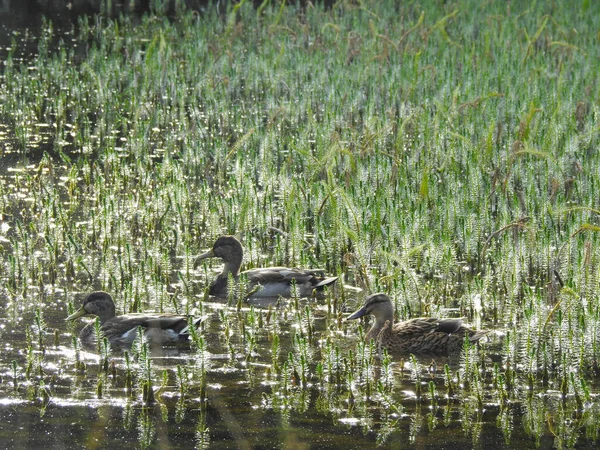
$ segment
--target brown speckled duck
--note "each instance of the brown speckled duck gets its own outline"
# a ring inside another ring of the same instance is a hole
[[[475,331],[463,325],[460,318],[439,319],[435,318],[417,318],[397,323],[394,323],[394,307],[389,297],[381,292],[368,296],[361,308],[349,316],[347,320],[356,319],[365,315],[371,315],[375,317],[375,322],[366,335],[366,341],[374,339],[379,346],[387,348],[391,352],[432,355],[448,355],[459,354],[463,346],[465,335],[472,343],[476,343],[490,331]]]
[[[145,336],[152,345],[169,344],[188,341],[189,325],[187,316],[168,314],[148,314],[140,313],[126,314],[117,316],[115,312],[115,304],[110,294],[102,291],[96,291],[87,295],[80,309],[68,316],[65,320],[70,321],[86,315],[96,315],[99,319],[102,331],[112,347],[117,348],[130,346],[137,336],[139,326],[145,331]],[[80,333],[79,339],[85,348],[95,348],[96,342],[94,320],[85,326]],[[194,319],[194,326],[198,326],[202,319]]]
[[[215,242],[212,249],[199,256],[196,261],[196,265],[203,259],[215,257],[221,258],[225,264],[223,270],[211,284],[209,294],[218,297],[227,297],[227,284],[229,273],[237,281],[241,275],[245,277],[248,283],[248,291],[253,293],[248,298],[279,297],[292,297],[291,286],[294,281],[301,297],[310,297],[314,291],[321,292],[325,286],[330,286],[336,281],[338,277],[326,277],[323,270],[315,269],[302,269],[278,267],[254,268],[240,273],[243,257],[243,246],[234,236],[221,236]]]

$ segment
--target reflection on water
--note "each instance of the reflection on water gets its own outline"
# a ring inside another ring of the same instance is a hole
[[[555,439],[535,428],[545,425],[547,411],[552,410],[578,424],[584,434],[597,425],[598,412],[586,411],[589,422],[560,396],[532,397],[525,394],[513,398],[513,403],[499,404],[493,394],[485,392],[482,405],[478,403],[473,390],[456,384],[449,399],[443,367],[448,367],[452,374],[464,373],[463,362],[457,359],[383,361],[368,368],[371,360],[347,359],[357,341],[351,338],[347,348],[340,349],[321,342],[321,354],[302,346],[308,335],[299,327],[290,326],[297,311],[290,305],[274,310],[262,310],[229,308],[222,304],[205,303],[204,307],[210,318],[204,325],[205,350],[157,349],[151,359],[155,403],[144,402],[140,385],[143,362],[117,355],[111,356],[109,365],[104,368],[101,355],[76,350],[58,311],[49,311],[45,319],[42,351],[33,326],[23,333],[10,321],[2,327],[3,346],[0,422],[6,431],[0,439],[3,445],[18,448],[39,448],[39,436],[44,436],[60,448],[102,448],[130,446],[173,448],[218,448],[295,447],[307,445],[321,448],[368,447],[377,442],[397,448],[439,448],[464,448],[468,447],[523,448],[552,446]],[[313,319],[315,343],[331,324],[326,311],[317,308]],[[280,337],[277,364],[273,363],[273,338]],[[310,355],[305,378],[298,355]],[[250,339],[255,341],[252,358],[246,350]],[[492,369],[480,374],[488,382],[493,379]],[[258,313],[263,326],[252,325]],[[343,371],[334,363],[337,351]],[[391,375],[387,379],[382,372],[388,369]],[[54,330],[58,330],[58,346],[55,341]],[[272,316],[268,325],[265,318],[269,312]],[[36,320],[26,316],[24,324]]]

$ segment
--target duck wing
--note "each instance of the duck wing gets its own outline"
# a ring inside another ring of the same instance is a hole
[[[266,267],[247,270],[243,273],[251,284],[259,284],[264,285],[272,283],[279,283],[292,284],[293,279],[298,286],[308,284],[315,288],[325,286],[330,284],[337,280],[337,277],[325,277],[324,271],[319,269],[301,269],[281,267]]]
[[[302,284],[314,278],[315,274],[311,271],[302,270],[283,267],[268,267],[264,268],[249,269],[241,274],[246,275],[249,282],[262,284],[286,282],[286,283],[291,284],[292,280],[296,280],[296,284]]]
[[[186,316],[167,314],[154,315],[142,314],[127,314],[112,318],[103,325],[102,329],[105,335],[112,344],[121,345],[129,345],[134,341],[137,336],[137,331],[139,327],[143,328],[146,332],[147,337],[152,341],[167,342],[176,342],[187,336],[189,328],[188,318]],[[201,321],[201,319],[195,319],[193,323],[196,327]]]
[[[461,329],[462,325],[462,319],[442,319],[426,317],[427,318],[416,318],[394,324],[393,333],[402,336],[414,336],[428,334],[434,332],[439,332],[449,334],[454,333]]]
[[[277,298],[278,296],[287,297],[292,297],[291,287],[294,282],[297,287],[301,297],[307,297],[311,295],[314,290],[322,291],[323,287],[336,281],[337,277],[326,278],[323,270],[317,269],[301,269],[282,267],[267,267],[251,269],[243,272],[239,275],[246,278],[249,290],[252,291],[250,298],[270,297]],[[256,291],[252,289],[258,286],[262,288]]]

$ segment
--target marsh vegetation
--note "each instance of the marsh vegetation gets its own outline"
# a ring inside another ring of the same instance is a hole
[[[3,444],[33,448],[42,434],[57,445],[94,447],[120,446],[182,448],[273,447],[433,446],[438,441],[476,447],[595,447],[598,441],[600,332],[599,275],[599,40],[600,18],[590,2],[517,2],[460,0],[455,2],[337,2],[331,7],[266,2],[254,8],[247,0],[220,10],[188,11],[180,4],[167,16],[157,2],[151,14],[82,16],[65,30],[46,20],[36,37],[17,29],[1,52],[0,95],[0,337],[0,416]],[[475,327],[495,330],[483,346],[464,346],[461,357],[446,359],[381,354],[362,339],[368,325],[343,320],[367,294],[380,291],[392,297],[398,320],[421,316],[463,317]],[[240,291],[219,302],[208,295],[208,287],[222,265],[212,259],[194,269],[194,260],[224,234],[238,234],[246,250],[243,269],[274,265],[320,268],[341,280],[322,300],[293,298],[268,308],[246,303]],[[141,340],[123,354],[100,342],[96,352],[83,351],[76,338],[82,325],[63,322],[93,289],[112,292],[119,312],[156,311],[205,317],[188,350],[152,350]],[[23,54],[24,40],[37,42],[35,54]]]

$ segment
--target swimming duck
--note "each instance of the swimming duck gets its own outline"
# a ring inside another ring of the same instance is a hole
[[[321,292],[325,286],[332,285],[338,277],[325,277],[324,271],[317,269],[302,269],[279,267],[255,268],[240,273],[243,257],[243,246],[234,236],[221,236],[215,242],[212,249],[199,256],[196,261],[196,265],[203,259],[215,257],[221,258],[224,262],[223,272],[211,283],[209,294],[218,297],[227,297],[227,284],[229,273],[237,281],[241,275],[246,278],[248,285],[248,291],[253,293],[248,298],[277,297],[292,297],[291,287],[294,279],[301,298],[312,296],[313,291]]]
[[[148,341],[154,345],[182,342],[188,342],[189,325],[187,316],[168,314],[151,314],[135,313],[116,316],[114,302],[109,292],[97,291],[87,295],[81,307],[75,312],[67,317],[65,321],[71,321],[86,315],[94,315],[99,318],[101,329],[111,346],[117,348],[130,346],[137,336],[138,327],[143,328]],[[84,347],[95,348],[96,342],[94,320],[85,326],[80,333],[79,339]],[[194,319],[194,326],[198,326],[202,319]]]
[[[476,343],[490,331],[475,331],[462,324],[462,319],[458,318],[439,319],[435,318],[417,318],[397,323],[394,323],[394,307],[389,297],[382,293],[376,293],[366,298],[361,308],[349,316],[348,320],[356,319],[365,315],[371,315],[375,317],[375,322],[366,335],[366,341],[375,340],[378,346],[386,348],[392,352],[434,355],[450,355],[460,353],[466,335],[471,343]]]

